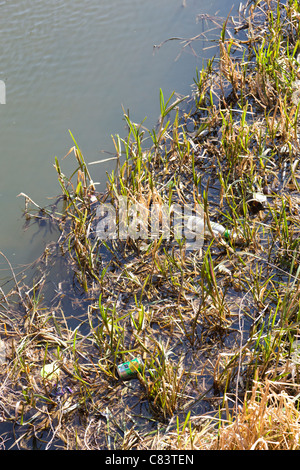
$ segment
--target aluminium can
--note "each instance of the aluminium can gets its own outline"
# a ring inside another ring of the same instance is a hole
[[[118,366],[117,369],[120,379],[125,380],[136,378],[138,372],[141,372],[143,364],[142,360],[138,358],[135,358],[131,360],[123,363]]]

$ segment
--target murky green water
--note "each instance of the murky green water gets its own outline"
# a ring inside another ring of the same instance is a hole
[[[22,229],[21,210],[24,206],[24,199],[16,197],[21,191],[43,206],[48,202],[47,197],[59,194],[59,189],[53,164],[55,155],[61,160],[73,144],[67,129],[74,134],[88,162],[104,158],[102,151],[113,151],[111,135],[117,133],[125,136],[122,108],[129,109],[131,117],[137,123],[147,116],[146,127],[154,126],[159,113],[159,87],[167,97],[174,90],[183,94],[190,93],[190,88],[197,66],[201,68],[202,58],[211,56],[211,50],[201,50],[206,44],[199,40],[195,46],[199,58],[195,57],[189,47],[175,60],[181,49],[180,41],[169,41],[153,55],[153,45],[175,36],[185,38],[193,37],[203,31],[203,20],[196,22],[196,16],[202,13],[226,17],[232,4],[232,0],[113,0],[49,0],[45,3],[35,0],[11,1],[0,1],[0,79],[6,83],[6,104],[0,104],[0,157],[1,161],[0,212],[1,216],[0,249],[14,265],[31,261],[39,255],[43,247],[43,234],[31,240],[32,231],[24,233]],[[113,167],[108,163],[92,167],[94,180],[101,183],[99,190],[105,186],[106,175]],[[72,156],[62,162],[66,174],[73,166]]]

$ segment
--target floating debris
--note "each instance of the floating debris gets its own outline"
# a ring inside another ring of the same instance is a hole
[[[53,362],[49,364],[45,364],[41,369],[41,376],[45,379],[49,380],[50,381],[57,380],[59,377],[60,373],[60,369],[56,361]]]
[[[264,194],[259,192],[255,192],[252,196],[247,202],[249,208],[252,214],[256,214],[261,211],[263,211],[266,207],[267,200],[267,196]]]
[[[68,386],[63,386],[56,384],[55,384],[50,394],[50,396],[54,398],[59,399],[67,394],[72,394],[73,392],[73,390]]]

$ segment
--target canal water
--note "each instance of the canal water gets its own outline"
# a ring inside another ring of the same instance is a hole
[[[72,132],[88,162],[110,157],[113,151],[112,134],[126,135],[122,107],[130,112],[131,119],[139,123],[146,117],[145,126],[152,129],[159,115],[159,88],[167,98],[173,90],[181,94],[189,94],[197,68],[215,52],[205,40],[193,41],[193,48],[182,49],[184,42],[177,40],[168,41],[160,48],[152,47],[172,38],[193,38],[205,29],[214,28],[214,23],[197,15],[211,15],[225,18],[230,10],[233,0],[50,0],[43,2],[36,0],[0,0],[0,80],[5,86],[5,103],[0,103],[0,213],[1,217],[0,236],[0,249],[15,267],[32,261],[41,254],[45,244],[51,235],[41,232],[36,237],[33,230],[23,232],[22,214],[24,199],[18,196],[22,191],[42,206],[52,201],[48,199],[60,193],[53,164],[56,155],[67,175],[75,166],[73,157],[63,158],[73,144],[68,129]],[[104,190],[108,173],[114,168],[114,163],[109,162],[91,166],[92,178],[100,183],[99,190]],[[0,265],[0,276],[7,264],[1,256]]]

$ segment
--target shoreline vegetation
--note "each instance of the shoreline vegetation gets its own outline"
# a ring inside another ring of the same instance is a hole
[[[98,193],[90,167],[86,162],[76,141],[66,158],[75,158],[76,168],[71,176],[63,175],[63,161],[54,160],[62,195],[49,207],[41,208],[25,194],[25,225],[53,231],[57,236],[31,268],[16,275],[11,268],[11,286],[1,289],[0,310],[0,421],[11,427],[0,438],[0,447],[19,449],[199,450],[300,449],[299,376],[300,352],[300,222],[299,123],[300,83],[300,5],[294,0],[283,2],[268,0],[242,4],[236,16],[229,16],[220,28],[219,54],[196,72],[191,96],[165,98],[160,91],[161,115],[156,129],[146,130],[144,123],[136,124],[124,113],[128,137],[113,136],[116,153],[116,170],[109,173],[106,192]],[[100,240],[95,236],[96,210],[99,203],[109,203],[117,208],[120,197],[149,208],[151,203],[202,205],[207,222],[218,222],[241,238],[224,240],[216,236],[206,239],[201,250],[186,250],[184,240],[158,238],[153,240]],[[142,360],[141,368],[133,380],[122,381],[116,372],[119,365],[136,357]]]

